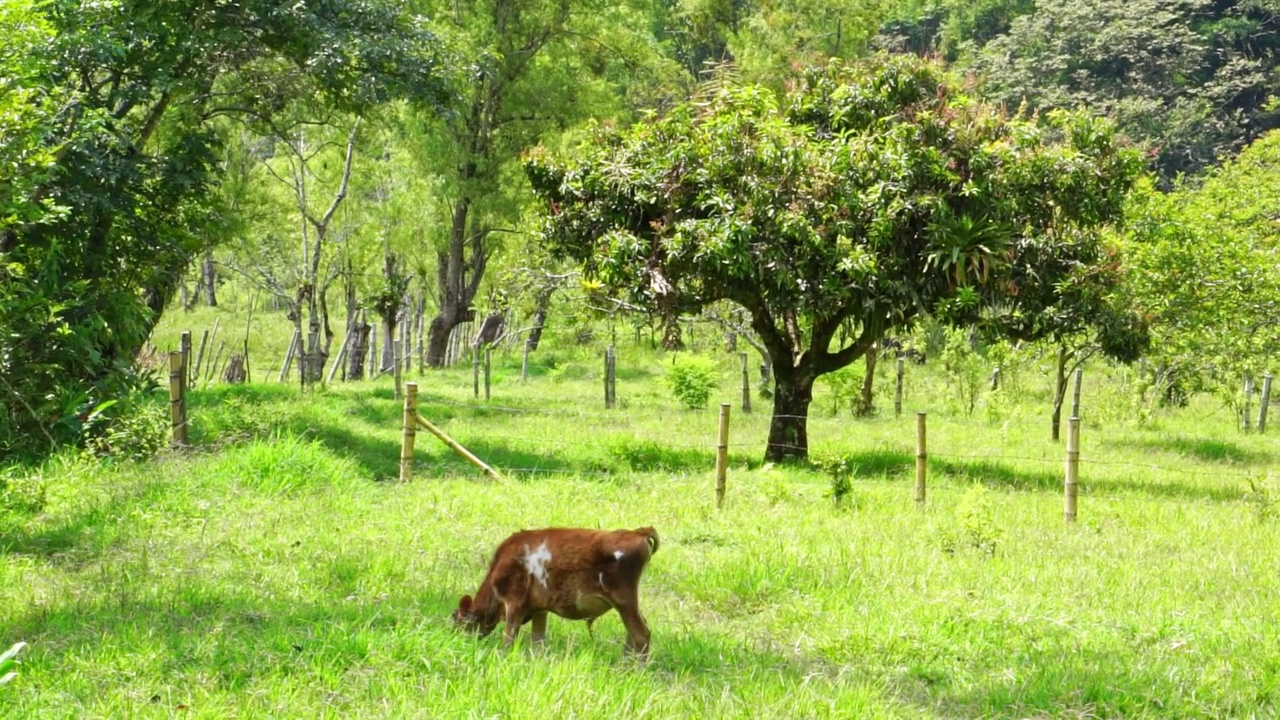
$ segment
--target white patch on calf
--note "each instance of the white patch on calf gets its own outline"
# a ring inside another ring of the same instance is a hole
[[[525,545],[525,555],[523,562],[529,573],[540,582],[543,587],[547,588],[547,563],[553,558],[547,546],[547,542],[543,540],[536,550],[530,550],[529,545]]]
[[[623,551],[619,550],[615,550],[613,554],[615,558],[616,559],[620,560],[623,556],[624,555]]]

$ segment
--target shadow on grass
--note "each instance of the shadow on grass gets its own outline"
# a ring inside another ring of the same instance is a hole
[[[988,460],[951,460],[934,458],[929,461],[930,471],[948,475],[958,480],[976,482],[989,486],[1024,491],[1060,492],[1065,480],[1062,470],[1025,470]],[[1084,491],[1107,495],[1130,493],[1139,493],[1155,498],[1169,498],[1225,502],[1241,500],[1245,491],[1240,485],[1216,486],[1196,485],[1173,481],[1167,482],[1155,482],[1140,480],[1093,479],[1088,477],[1086,469],[1078,482]]]
[[[1141,450],[1171,453],[1207,462],[1228,463],[1247,465],[1260,465],[1273,463],[1276,457],[1273,453],[1251,450],[1229,441],[1216,439],[1179,436],[1175,437],[1144,438],[1119,441],[1114,444]]]

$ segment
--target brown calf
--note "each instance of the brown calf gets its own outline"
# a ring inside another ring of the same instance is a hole
[[[532,620],[533,642],[544,643],[548,611],[570,620],[587,620],[589,630],[594,619],[616,608],[629,634],[625,650],[644,656],[649,652],[650,634],[638,604],[638,587],[642,572],[659,545],[657,533],[651,526],[634,530],[597,531],[588,529],[556,528],[518,531],[500,544],[475,598],[465,594],[453,616],[456,625],[479,632],[482,637],[492,632],[500,620],[505,620],[504,643],[511,646],[523,624]]]

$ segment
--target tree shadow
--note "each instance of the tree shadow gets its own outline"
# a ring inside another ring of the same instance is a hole
[[[1062,490],[1066,479],[1061,471],[1046,471],[1024,470],[990,460],[955,460],[934,458],[929,460],[930,471],[948,475],[957,480],[975,482],[992,487],[1023,491],[1054,492]],[[1223,502],[1239,501],[1244,496],[1244,488],[1236,486],[1197,485],[1171,481],[1159,482],[1137,479],[1089,478],[1086,467],[1078,482],[1083,491],[1101,495],[1139,493],[1155,498],[1169,498]]]
[[[1173,437],[1145,438],[1136,440],[1130,439],[1115,441],[1110,444],[1142,450],[1170,453],[1207,462],[1247,465],[1272,464],[1276,459],[1273,453],[1248,449],[1230,441],[1217,439],[1177,436]]]

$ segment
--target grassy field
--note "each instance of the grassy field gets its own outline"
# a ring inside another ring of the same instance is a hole
[[[961,412],[937,369],[911,366],[904,417],[895,419],[883,380],[877,417],[856,421],[822,388],[809,426],[814,455],[847,457],[855,469],[849,494],[834,503],[829,476],[809,469],[761,466],[768,412],[733,416],[727,502],[718,512],[712,491],[716,412],[680,410],[660,381],[666,358],[624,345],[619,356],[618,409],[604,410],[594,351],[540,349],[531,382],[520,384],[518,354],[499,356],[491,402],[472,399],[469,368],[421,376],[420,411],[507,476],[489,482],[426,434],[419,436],[415,481],[397,484],[400,408],[386,379],[302,394],[292,385],[211,386],[191,395],[193,449],[139,464],[63,456],[41,467],[5,470],[12,489],[44,488],[44,510],[0,514],[0,644],[30,642],[18,680],[0,687],[0,718],[333,718],[756,717],[781,718],[1274,717],[1280,704],[1280,483],[1275,438],[1237,433],[1230,413],[1208,398],[1135,425],[1127,373],[1098,366],[1086,373],[1079,523],[1062,520],[1062,445],[1047,441],[1048,388],[1035,361],[1008,373],[1004,393],[983,397],[972,417]],[[527,627],[515,651],[453,631],[447,619],[461,594],[475,592],[494,546],[512,530],[553,524],[598,527],[656,526],[663,542],[642,583],[641,600],[653,634],[653,659],[644,665],[622,658],[623,629],[615,614],[598,621],[593,639],[582,624],[551,618],[546,649],[530,648]],[[918,409],[930,412],[929,499],[923,510],[913,503],[914,415]],[[736,399],[732,358],[724,358],[724,382],[713,402]]]

